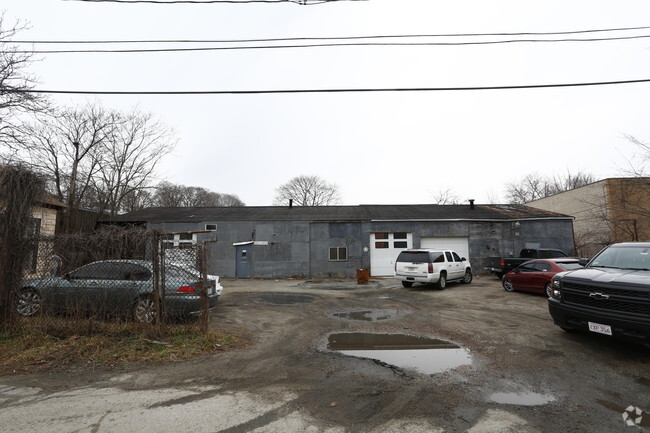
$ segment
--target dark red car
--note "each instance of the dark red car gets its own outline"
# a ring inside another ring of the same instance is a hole
[[[505,290],[509,292],[516,291],[523,291],[540,293],[544,293],[550,297],[550,285],[552,277],[556,274],[568,270],[577,269],[583,267],[577,258],[556,258],[554,259],[539,259],[527,261],[504,275],[502,279],[502,284]]]

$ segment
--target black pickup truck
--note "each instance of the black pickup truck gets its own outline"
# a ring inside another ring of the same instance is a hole
[[[650,345],[650,242],[630,242],[610,245],[589,261],[584,268],[558,273],[551,280],[551,295],[548,302],[549,310],[555,324],[567,331],[575,330],[599,333],[613,337]]]
[[[556,258],[569,257],[566,253],[559,249],[537,248],[525,248],[520,251],[519,257],[489,257],[485,270],[496,275],[499,278],[514,268],[529,260],[541,258]]]

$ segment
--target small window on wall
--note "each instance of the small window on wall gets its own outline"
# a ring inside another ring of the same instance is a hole
[[[205,224],[205,230],[210,231],[216,231],[217,229],[217,224]]]
[[[375,239],[387,239],[389,238],[389,234],[387,233],[375,233]]]
[[[408,248],[408,243],[405,241],[395,241],[394,244],[394,248]]]
[[[384,249],[389,248],[389,242],[375,242],[375,248],[380,249]]]
[[[347,261],[347,247],[330,247],[329,250],[329,260],[332,261]]]
[[[401,233],[394,233],[393,239],[407,239],[407,233],[403,232],[399,232]]]

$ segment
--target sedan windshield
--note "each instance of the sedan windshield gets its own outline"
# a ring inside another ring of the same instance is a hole
[[[590,263],[589,267],[616,268],[622,269],[641,270],[650,270],[650,249],[646,247],[634,246],[621,246],[619,247],[612,247],[605,250],[600,254]]]

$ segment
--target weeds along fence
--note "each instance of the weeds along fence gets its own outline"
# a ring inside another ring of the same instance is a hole
[[[135,228],[106,227],[92,234],[61,235],[49,238],[36,237],[29,239],[29,253],[23,268],[19,286],[15,291],[16,315],[28,318],[40,317],[38,322],[51,320],[66,321],[70,327],[78,326],[81,332],[94,327],[88,324],[94,321],[122,321],[148,324],[156,334],[164,334],[166,327],[178,323],[192,323],[207,331],[210,310],[216,306],[220,288],[218,279],[207,277],[205,269],[203,246],[199,243],[174,244],[172,235]],[[22,327],[38,320],[19,320]]]

